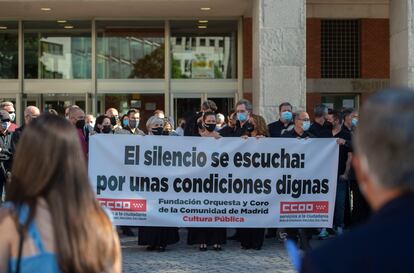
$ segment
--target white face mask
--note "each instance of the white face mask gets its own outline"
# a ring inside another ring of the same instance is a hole
[[[10,120],[13,121],[15,120],[16,114],[14,113],[9,113]]]

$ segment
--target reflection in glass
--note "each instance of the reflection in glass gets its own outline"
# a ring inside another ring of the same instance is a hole
[[[193,21],[175,21],[171,23],[171,36],[172,66],[172,78],[185,79],[189,78],[194,79],[231,79],[236,78],[236,58],[237,22],[233,21],[209,21],[207,29],[198,29],[197,24]]]
[[[142,21],[103,21],[97,23],[97,75],[98,79],[119,79],[142,78],[164,78],[164,22]]]
[[[18,79],[18,22],[4,22],[0,21],[0,79]]]
[[[84,79],[91,78],[91,22],[75,21],[67,22],[74,28],[70,29],[65,29],[65,25],[52,21],[44,21],[40,22],[24,22],[24,40],[25,62],[25,78],[32,79]]]

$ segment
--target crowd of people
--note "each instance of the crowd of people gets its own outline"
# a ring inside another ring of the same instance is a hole
[[[214,101],[208,100],[201,104],[200,111],[178,120],[178,126],[174,129],[174,122],[165,116],[163,110],[157,110],[147,119],[144,131],[139,128],[141,118],[139,109],[129,109],[125,115],[121,116],[116,108],[108,108],[104,115],[94,116],[85,114],[84,110],[75,105],[65,108],[65,117],[59,117],[56,111],[51,110],[43,116],[36,106],[28,106],[24,112],[24,123],[20,128],[15,125],[15,109],[11,102],[0,103],[0,117],[1,121],[0,134],[0,190],[11,211],[19,209],[17,214],[27,231],[34,234],[43,233],[30,224],[36,211],[36,221],[44,221],[54,228],[61,228],[67,220],[56,214],[70,215],[72,211],[56,203],[71,196],[62,197],[62,190],[76,194],[80,189],[88,186],[81,184],[75,191],[62,185],[58,188],[52,178],[60,177],[67,183],[73,180],[64,173],[53,160],[67,164],[65,171],[78,172],[79,164],[75,164],[77,155],[82,154],[86,162],[88,158],[88,142],[91,135],[100,134],[160,135],[179,137],[184,136],[222,138],[220,137],[291,138],[336,138],[340,147],[338,173],[338,181],[335,211],[334,229],[268,229],[265,236],[265,228],[238,228],[233,236],[227,237],[227,230],[223,228],[188,228],[187,244],[197,245],[200,251],[205,251],[210,247],[219,252],[228,239],[238,240],[243,249],[261,249],[265,238],[275,237],[282,241],[288,238],[297,241],[300,247],[305,250],[310,248],[309,238],[316,232],[321,240],[332,234],[341,234],[344,228],[363,221],[369,216],[369,210],[358,188],[353,170],[350,163],[352,158],[352,137],[354,129],[358,124],[358,112],[352,109],[333,110],[323,105],[316,105],[314,109],[314,119],[312,123],[309,114],[302,110],[294,112],[292,104],[285,102],[279,105],[279,120],[268,124],[263,117],[252,112],[252,104],[247,100],[240,100],[226,117],[218,112]],[[177,227],[138,227],[138,244],[147,246],[147,250],[165,251],[166,247],[179,241],[179,233]],[[42,242],[34,238],[35,244],[40,251],[40,259],[47,259],[48,248],[58,253],[59,266],[65,266],[65,260],[75,249],[53,249],[53,242],[56,237],[52,237]],[[78,140],[79,153],[66,152],[73,156],[63,162],[60,154],[64,153],[61,148],[53,150],[54,145],[74,145],[60,133],[52,130],[67,132],[71,126]],[[26,153],[39,153],[39,157],[48,162],[46,171],[43,166],[38,166],[38,174],[32,165],[22,158]],[[85,194],[73,198],[92,210],[99,210],[89,191],[84,189]],[[110,241],[106,240],[107,248],[119,258],[119,249],[114,245],[117,239],[114,235]],[[128,236],[136,236],[130,227],[122,226],[118,230]],[[31,252],[23,251],[23,253],[15,253],[14,257],[22,255],[18,263],[24,265],[26,257]],[[77,238],[80,247],[82,238],[80,230],[66,231]],[[21,189],[30,178],[32,192]],[[107,219],[103,216],[95,220],[103,225],[102,230],[107,224]],[[81,170],[81,179],[86,183],[86,163]],[[23,206],[16,206],[26,193],[27,204]],[[23,133],[27,127],[33,127],[30,137]],[[6,184],[9,179],[22,181],[22,186],[15,183]],[[103,269],[104,264],[92,264],[88,266]],[[40,174],[50,178],[41,183]],[[55,231],[53,236],[63,236],[62,231]],[[39,149],[44,149],[40,152],[31,147],[27,147],[29,143]],[[39,143],[43,139],[51,139],[45,148],[45,142]],[[20,173],[25,167],[24,163],[28,166],[25,174]],[[79,228],[86,231],[87,227],[80,224]],[[104,240],[99,234],[96,239]],[[5,198],[3,192],[4,185],[6,189]],[[114,259],[112,265],[120,262]],[[46,130],[46,122],[51,123]],[[13,267],[18,264],[15,258]],[[52,197],[52,191],[58,196]],[[17,230],[15,236],[21,236]],[[19,212],[23,208],[24,213]]]
[[[213,100],[207,100],[202,103],[199,111],[187,117],[178,119],[178,127],[174,129],[174,122],[164,114],[163,110],[157,110],[147,120],[145,126],[145,132],[139,128],[141,118],[139,109],[129,109],[125,115],[121,116],[116,108],[108,108],[103,116],[85,115],[84,110],[75,105],[70,106],[65,109],[65,117],[76,130],[84,158],[88,160],[88,144],[90,136],[96,134],[118,134],[210,137],[219,138],[223,137],[288,138],[335,138],[340,146],[339,153],[338,179],[333,229],[268,229],[266,236],[264,228],[240,228],[229,239],[239,240],[243,249],[253,249],[260,250],[265,238],[276,238],[281,241],[289,238],[297,241],[302,249],[310,249],[309,239],[316,231],[319,239],[325,239],[331,235],[342,233],[344,228],[364,221],[369,215],[369,208],[359,190],[351,164],[352,156],[352,134],[358,123],[358,112],[352,109],[329,109],[323,104],[314,106],[314,118],[312,122],[308,113],[302,110],[293,111],[293,107],[288,101],[279,105],[278,121],[267,124],[262,116],[253,113],[251,102],[243,99],[236,103],[234,110],[230,111],[226,119],[218,110]],[[0,116],[2,123],[0,130],[1,162],[0,188],[3,189],[10,171],[17,143],[24,128],[40,115],[40,110],[33,106],[27,107],[24,112],[24,125],[18,128],[14,123],[15,111],[12,102],[5,102],[0,105]],[[166,247],[179,241],[178,228],[170,227],[139,227],[138,244],[146,245],[148,250],[164,251]],[[189,228],[187,244],[198,244],[200,251],[206,251],[210,245],[215,250],[222,250],[222,245],[226,243],[227,237],[226,229],[220,228]],[[134,236],[133,230],[126,226],[122,226],[119,231],[128,236]],[[57,115],[56,111],[50,110],[48,114]]]
[[[89,138],[95,134],[116,134],[208,137],[275,138],[335,138],[339,148],[338,173],[333,229],[308,229],[304,228],[270,229],[258,228],[238,228],[233,236],[227,237],[227,228],[189,228],[187,242],[198,246],[200,251],[205,251],[211,246],[213,250],[220,251],[228,239],[239,240],[242,249],[261,250],[265,236],[283,241],[289,239],[297,242],[300,248],[307,251],[311,248],[310,238],[314,235],[321,239],[344,232],[344,228],[351,228],[366,221],[371,214],[370,207],[378,211],[364,228],[357,228],[318,250],[306,255],[301,270],[305,272],[347,272],[350,267],[367,268],[360,258],[352,258],[353,243],[359,243],[359,251],[366,254],[368,250],[382,255],[389,254],[385,248],[372,248],[377,236],[402,227],[407,235],[412,224],[412,206],[413,202],[412,131],[414,97],[410,92],[397,90],[380,93],[369,100],[364,109],[363,129],[354,130],[359,126],[358,112],[353,109],[329,109],[324,105],[315,105],[312,121],[308,112],[301,110],[293,111],[293,107],[288,101],[279,105],[278,121],[267,124],[263,117],[252,112],[252,104],[247,100],[239,100],[227,117],[217,112],[217,105],[211,100],[203,101],[199,111],[179,120],[175,129],[173,120],[166,117],[162,110],[157,110],[147,119],[144,130],[139,129],[141,117],[139,109],[131,109],[121,117],[117,109],[109,108],[104,115],[96,117],[86,114],[80,107],[73,105],[66,108],[64,117],[60,117],[56,111],[51,110],[43,114],[37,107],[29,106],[24,111],[24,124],[18,128],[15,123],[15,109],[11,102],[0,103],[0,185],[3,207],[0,211],[0,272],[121,272],[121,256],[118,233],[136,236],[128,226],[120,227],[117,233],[112,226],[109,212],[100,206],[90,186],[87,173],[88,147]],[[138,244],[146,246],[147,251],[165,251],[166,247],[179,241],[178,227],[138,227]],[[395,243],[402,248],[392,256],[408,254],[402,246],[406,243],[403,235],[385,239],[388,247]],[[378,271],[386,272],[390,265],[382,260],[375,259]],[[406,272],[410,259],[400,262],[399,272]],[[398,117],[397,110],[405,115]],[[393,132],[400,133],[396,138]],[[334,252],[339,243],[340,249]],[[329,262],[324,261],[328,254]]]

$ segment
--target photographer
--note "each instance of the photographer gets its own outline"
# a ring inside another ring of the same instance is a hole
[[[11,163],[11,155],[12,157],[11,148],[11,141],[13,133],[8,130],[11,124],[10,116],[8,112],[4,110],[0,110],[0,118],[1,122],[0,131],[0,196],[3,197],[3,188],[7,180],[7,175],[10,169]]]

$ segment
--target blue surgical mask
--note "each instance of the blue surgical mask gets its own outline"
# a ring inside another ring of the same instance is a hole
[[[292,121],[293,117],[292,112],[288,111],[283,112],[281,114],[281,118],[286,121],[288,122]]]
[[[303,121],[302,128],[304,131],[308,131],[310,127],[311,126],[310,121]]]
[[[352,118],[352,126],[356,127],[358,124],[358,119],[356,118]]]
[[[129,120],[128,119],[124,119],[122,123],[123,123],[123,127],[127,127],[129,124]]]
[[[237,113],[237,119],[241,122],[245,122],[247,119],[247,113]]]
[[[8,122],[2,122],[1,125],[2,129],[5,130],[8,128]]]

